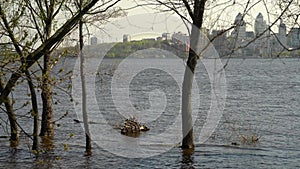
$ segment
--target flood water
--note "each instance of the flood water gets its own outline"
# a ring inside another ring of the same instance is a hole
[[[200,133],[211,107],[211,83],[209,79],[209,74],[206,70],[203,63],[199,63],[196,73],[197,94],[194,101],[197,106],[193,107],[193,113],[196,118],[194,128],[196,145],[193,155],[185,155],[179,147],[181,132],[181,123],[176,122],[177,117],[181,118],[180,112],[181,94],[180,78],[182,71],[181,65],[167,59],[131,59],[131,65],[124,65],[123,70],[119,64],[122,60],[114,60],[108,59],[99,64],[97,60],[92,61],[88,67],[97,67],[98,73],[91,73],[87,78],[88,93],[93,94],[96,98],[88,104],[90,127],[93,140],[93,154],[90,158],[84,156],[85,138],[80,124],[74,123],[73,119],[78,119],[76,112],[80,112],[76,101],[79,97],[76,85],[73,84],[73,96],[76,104],[70,103],[70,96],[60,89],[68,87],[68,80],[54,88],[57,94],[54,98],[55,106],[55,119],[59,119],[67,110],[69,115],[56,122],[55,137],[53,141],[54,148],[36,158],[30,151],[31,140],[21,133],[20,145],[16,151],[12,151],[9,147],[9,142],[7,138],[0,138],[0,168],[300,168],[300,150],[299,146],[300,134],[300,59],[230,59],[225,69],[226,87],[226,99],[225,106],[217,126],[207,141],[203,143],[199,142]],[[149,126],[151,130],[144,133],[138,138],[129,138],[121,135],[115,126],[122,122],[123,116],[128,117],[132,114]],[[28,118],[28,107],[16,111],[20,124],[29,134],[32,130],[31,126],[33,120]],[[26,102],[29,90],[25,87],[20,87],[15,90],[13,97],[20,102]],[[65,72],[72,70],[75,64],[75,58],[64,58],[55,69],[57,71],[62,67],[66,68]],[[6,116],[1,111],[1,135],[7,135]],[[245,142],[244,138],[252,138],[252,135],[260,139],[256,142]],[[133,67],[142,68],[140,72],[136,73]],[[127,80],[127,72],[131,72],[133,76]],[[158,69],[168,66],[172,69]],[[75,134],[71,139],[70,133]],[[67,143],[68,149],[64,150]],[[59,75],[55,77],[67,77]],[[73,78],[79,75],[73,74]],[[228,61],[222,60],[224,64]],[[148,65],[158,65],[157,67]],[[137,143],[138,147],[133,147]]]

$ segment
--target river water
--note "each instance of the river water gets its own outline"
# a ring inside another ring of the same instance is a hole
[[[169,59],[132,59],[129,65],[118,64],[125,61],[106,59],[100,65],[99,60],[95,59],[88,64],[87,68],[96,67],[98,72],[87,72],[88,91],[95,99],[89,98],[89,112],[90,128],[93,140],[93,154],[90,158],[84,156],[85,138],[80,124],[74,123],[73,119],[80,119],[80,101],[77,101],[81,93],[78,91],[79,83],[73,79],[73,95],[75,103],[70,102],[69,89],[66,94],[62,89],[67,89],[70,78],[55,87],[56,95],[53,100],[58,103],[55,106],[55,119],[59,119],[67,110],[69,115],[56,122],[55,137],[53,141],[54,149],[41,154],[37,159],[30,151],[31,140],[21,133],[20,145],[16,151],[11,151],[7,138],[0,138],[0,168],[300,168],[300,150],[299,146],[300,136],[300,59],[230,59],[225,69],[226,87],[226,101],[220,119],[208,139],[203,143],[199,141],[201,129],[205,124],[212,102],[211,81],[209,77],[209,73],[205,67],[205,61],[199,63],[196,73],[196,83],[198,87],[195,91],[193,112],[195,117],[194,128],[196,146],[193,155],[185,155],[178,146],[181,138],[181,123],[175,120],[180,117],[181,92],[182,63]],[[136,138],[129,138],[121,135],[115,126],[122,122],[122,115],[126,117],[133,115],[150,127],[150,131],[142,134]],[[31,125],[33,120],[28,117],[29,106],[17,111],[19,122],[29,134],[32,130]],[[54,68],[58,72],[62,66],[66,71],[73,70],[76,58],[65,58]],[[13,97],[22,103],[28,100],[28,90],[25,86],[16,88]],[[5,114],[1,112],[1,135],[6,135]],[[53,73],[58,78],[64,78],[69,76]],[[254,142],[250,141],[253,136],[260,139]],[[73,73],[73,78],[77,78],[79,74]],[[222,60],[224,65],[228,60]],[[74,136],[70,139],[70,134]]]

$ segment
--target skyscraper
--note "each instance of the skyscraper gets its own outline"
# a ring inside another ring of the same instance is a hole
[[[254,27],[255,36],[258,36],[263,33],[266,29],[267,28],[266,23],[263,18],[263,15],[260,13],[259,13],[256,18],[255,20]]]
[[[300,48],[300,28],[291,28],[291,30],[290,30],[288,35],[289,43],[289,47],[292,48],[297,49],[295,48]]]
[[[266,22],[263,18],[263,17],[262,13],[259,13],[256,18],[255,21],[254,25],[254,29],[255,37],[258,37],[255,42],[255,54],[259,56],[268,55],[270,54],[270,31],[266,31],[267,27]]]
[[[236,25],[235,32],[238,36],[238,38],[240,42],[244,39],[245,39],[246,35],[246,24],[244,20],[243,19],[243,15],[240,13],[239,12],[235,19],[234,24]]]
[[[233,49],[237,49],[236,54],[241,55],[243,54],[243,50],[240,48],[244,45],[246,37],[246,24],[244,20],[243,19],[243,15],[240,13],[239,12],[235,19],[234,24],[236,26],[232,33],[231,32],[231,37],[233,40]]]
[[[286,30],[286,25],[284,24],[282,19],[280,19],[280,23],[279,27],[278,38],[281,44],[282,45],[286,47],[287,47],[287,43]]]

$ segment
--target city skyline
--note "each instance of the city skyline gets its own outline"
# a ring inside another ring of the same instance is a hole
[[[103,29],[105,33],[101,32],[93,33],[93,36],[96,36],[100,42],[121,42],[123,34],[130,34],[134,39],[133,35],[139,34],[143,34],[147,34],[148,38],[154,38],[159,34],[166,32],[168,33],[181,32],[188,34],[187,28],[182,24],[182,20],[174,15],[170,16],[162,14],[143,14],[141,15],[131,16],[127,16],[122,18],[116,19],[115,22],[106,25]],[[255,20],[247,20],[244,18],[246,25],[246,31],[254,31]],[[279,19],[271,28],[274,33],[278,32]],[[260,14],[266,18],[265,21],[267,25],[267,17],[261,12],[255,13],[255,17]],[[222,29],[220,26],[215,28],[209,28],[210,34],[214,30]],[[236,14],[231,20],[230,24],[233,25]],[[291,29],[286,25],[287,32]],[[141,35],[135,40],[142,39]],[[225,27],[224,25],[224,30],[230,26]],[[174,24],[177,26],[169,26]],[[229,34],[232,32],[230,31],[227,33]],[[237,14],[240,12],[234,12]],[[145,17],[148,17],[146,21]]]
[[[252,25],[252,30],[246,29],[247,25],[249,22],[244,20],[243,16],[240,12],[236,16],[232,21],[232,24],[237,26],[233,30],[225,33],[221,36],[215,39],[213,43],[221,55],[228,53],[219,48],[227,47],[227,51],[233,48],[241,48],[254,39],[258,36],[261,38],[257,38],[253,43],[249,45],[243,50],[238,49],[235,53],[241,55],[241,54],[250,55],[256,54],[261,55],[269,53],[279,52],[285,48],[299,48],[299,41],[299,28],[291,28],[289,32],[286,26],[281,18],[279,23],[272,26],[278,28],[277,32],[273,31],[268,31],[268,25],[263,15],[260,11],[256,17]],[[163,33],[167,33],[173,36],[179,33],[185,40],[188,34],[183,31],[179,30],[175,30],[172,32],[163,32],[157,33],[152,32],[144,33],[145,35],[147,34],[149,36],[143,36],[143,33],[135,34],[125,33],[120,37],[123,37],[123,43],[125,34],[130,40],[155,39],[160,39],[157,37],[163,37]],[[220,33],[217,33],[224,30],[212,29],[214,30],[205,30],[208,34],[208,38],[212,38]],[[239,46],[237,46],[232,44],[233,42]],[[293,37],[292,34],[298,35]],[[225,41],[229,41],[225,45]],[[137,36],[140,39],[136,39]],[[234,41],[235,37],[237,39]]]

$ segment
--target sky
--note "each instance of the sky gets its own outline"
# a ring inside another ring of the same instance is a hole
[[[144,38],[153,38],[159,36],[164,32],[172,33],[182,31],[180,32],[189,33],[186,27],[181,20],[177,15],[173,15],[169,13],[160,13],[152,9],[145,7],[139,7],[127,11],[127,16],[125,17],[114,19],[112,23],[105,25],[103,30],[96,30],[92,31],[94,36],[98,37],[98,42],[109,42],[122,41],[123,34],[130,34],[133,40],[138,40]],[[214,29],[218,29],[227,28],[234,22],[235,17],[239,12],[243,13],[245,6],[245,1],[239,0],[235,0],[235,5],[232,6],[233,1],[229,0],[225,0],[217,2],[220,3],[227,2],[226,5],[221,5],[208,10],[206,9],[205,24],[210,30]],[[249,12],[245,17],[245,21],[249,24],[247,26],[247,31],[253,31],[254,20],[260,11],[263,15],[267,23],[269,18],[271,23],[275,18],[271,15],[268,16],[265,6],[262,0],[252,0],[250,5],[254,5]],[[123,8],[129,8],[136,5],[131,1],[120,1],[122,2],[118,5]],[[275,12],[272,1],[265,0],[266,5],[270,11]],[[222,11],[224,7],[230,5],[231,6]],[[277,31],[277,27],[275,25],[274,29],[275,33]],[[218,24],[211,24],[216,23]]]

